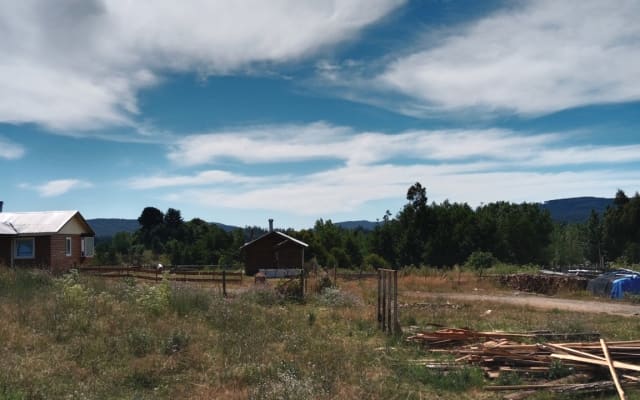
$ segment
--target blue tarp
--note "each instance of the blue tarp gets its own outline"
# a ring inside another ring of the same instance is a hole
[[[636,275],[624,277],[615,280],[612,282],[611,293],[611,298],[616,299],[622,299],[626,293],[636,294],[640,294],[640,276]]]

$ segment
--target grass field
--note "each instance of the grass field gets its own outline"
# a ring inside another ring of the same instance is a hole
[[[446,375],[413,365],[407,361],[431,355],[419,346],[404,342],[402,337],[387,337],[378,331],[375,319],[376,285],[374,280],[341,282],[339,288],[309,295],[304,301],[287,300],[271,288],[255,287],[249,278],[228,298],[222,298],[218,288],[199,287],[186,283],[147,284],[130,279],[116,280],[73,275],[53,279],[48,274],[0,269],[0,399],[173,399],[177,398],[208,399],[215,398],[238,399],[484,399],[499,398],[497,394],[484,391],[483,386],[490,383],[478,368],[468,367]],[[640,335],[640,321],[632,318],[538,310],[503,306],[484,317],[487,304],[473,303],[447,306],[445,297],[434,300],[430,306],[401,308],[401,326],[423,326],[433,323],[453,327],[467,327],[480,330],[517,330],[549,329],[557,331],[598,331],[608,340],[637,339]],[[403,276],[399,283],[400,290],[463,291],[480,286],[485,290],[493,290],[489,281],[479,281],[470,274],[446,275],[434,272],[429,274]],[[533,398],[552,398],[542,393]],[[629,398],[640,398],[631,390]]]

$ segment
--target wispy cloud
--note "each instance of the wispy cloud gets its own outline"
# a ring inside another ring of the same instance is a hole
[[[19,123],[35,123],[59,131],[98,128],[110,125],[136,125],[135,116],[138,112],[137,97],[138,90],[157,84],[165,71],[193,71],[203,75],[240,73],[258,63],[272,64],[297,60],[352,37],[364,27],[379,19],[401,4],[405,0],[345,0],[302,2],[291,0],[262,1],[258,0],[212,1],[201,0],[140,2],[121,0],[64,0],[54,3],[44,0],[26,0],[17,2],[3,2],[0,14],[2,37],[0,44],[0,86],[4,89],[0,101],[0,122]]]
[[[143,176],[132,178],[125,184],[132,189],[152,189],[169,187],[188,186],[197,186],[217,184],[238,184],[257,183],[264,182],[265,178],[247,176],[220,170],[206,170],[193,175],[163,175]]]
[[[25,153],[25,150],[23,146],[0,136],[0,158],[11,160],[15,160],[23,157]]]
[[[194,166],[219,163],[231,159],[248,164],[279,163],[295,161],[336,160],[348,165],[365,165],[405,159],[420,160],[424,162],[464,162],[481,160],[501,164],[514,163],[527,166],[564,166],[594,164],[616,164],[640,161],[640,145],[579,145],[571,144],[579,133],[571,132],[536,134],[525,134],[506,129],[430,130],[414,130],[395,133],[359,132],[347,127],[335,126],[322,122],[303,125],[278,125],[249,127],[233,130],[186,136],[171,147],[167,157],[178,166]]]
[[[493,159],[533,157],[543,145],[560,141],[564,136],[553,134],[528,136],[501,129],[428,131],[418,130],[389,134],[377,132],[357,132],[349,128],[318,122],[304,125],[281,125],[250,127],[237,130],[187,136],[174,145],[168,155],[169,159],[179,165],[191,166],[217,162],[227,159],[235,159],[249,164],[326,159],[337,159],[353,165],[370,164],[403,157],[438,161],[478,157]]]
[[[622,0],[612,4],[596,0],[575,0],[569,1],[533,0],[515,5],[459,29],[435,44],[429,35],[425,36],[426,46],[392,61],[374,81],[383,87],[409,96],[415,100],[412,105],[403,104],[407,113],[455,111],[474,109],[481,112],[512,112],[524,114],[542,114],[592,104],[635,101],[640,99],[640,82],[637,78],[637,72],[640,67],[640,3],[634,0]]]
[[[315,124],[251,127],[230,131],[189,136],[169,150],[168,154],[178,168],[196,168],[207,164],[228,165],[229,159],[246,164],[274,164],[301,161],[312,163],[317,160],[330,159],[337,162],[325,164],[319,172],[298,173],[292,168],[286,176],[264,174],[257,176],[227,172],[223,168],[181,175],[139,176],[129,182],[130,186],[139,189],[153,189],[172,188],[171,193],[165,195],[168,200],[193,202],[203,205],[241,209],[266,209],[308,215],[353,211],[372,201],[398,198],[412,183],[419,181],[426,185],[433,200],[441,201],[448,198],[477,205],[483,202],[502,200],[519,201],[541,201],[553,198],[586,195],[611,195],[619,187],[637,187],[640,175],[635,169],[621,171],[619,164],[640,162],[640,145],[571,145],[586,132],[529,134],[503,129],[467,130],[416,130],[393,133],[364,132],[320,122]]]
[[[87,188],[93,187],[93,184],[89,182],[76,179],[61,179],[57,180],[52,180],[39,185],[23,184],[20,185],[21,188],[34,190],[42,197],[53,197],[61,195],[73,190]]]
[[[273,210],[302,215],[329,215],[333,213],[352,212],[371,201],[401,198],[411,184],[419,180],[426,186],[430,200],[441,201],[448,199],[467,202],[473,206],[488,202],[504,200],[517,201],[542,201],[555,198],[591,195],[611,196],[617,188],[636,185],[640,178],[640,173],[631,171],[622,174],[618,171],[602,170],[555,172],[514,171],[498,172],[489,171],[456,173],[441,167],[424,165],[378,165],[366,167],[349,166],[317,174],[306,175],[293,180],[239,190],[224,188],[204,188],[175,191],[166,195],[167,200],[234,209],[259,210]]]

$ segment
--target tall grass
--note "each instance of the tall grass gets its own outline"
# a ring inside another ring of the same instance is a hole
[[[76,275],[55,278],[35,272],[0,270],[0,316],[0,399],[118,399],[122,398],[159,399],[189,398],[270,399],[342,399],[429,398],[458,399],[489,398],[478,389],[484,383],[479,369],[469,368],[446,374],[410,365],[409,360],[429,356],[425,348],[405,343],[401,337],[389,339],[378,331],[375,313],[376,280],[346,282],[319,294],[309,296],[304,302],[288,300],[270,287],[250,287],[224,299],[217,290],[183,284],[149,284],[138,281],[108,281]],[[590,330],[598,328],[610,339],[630,339],[640,327],[637,320],[559,312],[551,314],[505,306],[486,317],[480,317],[491,305],[478,302],[460,307],[438,307],[448,299],[433,299],[434,307],[401,308],[401,319],[422,326],[436,322],[446,326],[512,330],[542,329],[550,325]],[[400,280],[401,293],[409,290],[404,284],[425,278],[407,276]]]

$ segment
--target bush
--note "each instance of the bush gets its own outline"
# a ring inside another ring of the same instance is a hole
[[[163,282],[157,285],[146,285],[142,286],[135,302],[146,311],[154,315],[160,315],[169,309],[171,290],[168,282],[165,278]]]
[[[130,350],[132,354],[138,357],[144,356],[148,354],[152,351],[154,344],[154,338],[149,331],[145,330],[136,329],[131,332],[127,335],[127,340]]]
[[[364,257],[363,262],[364,266],[368,268],[388,268],[389,264],[388,263],[383,257],[379,255],[374,253],[371,253]]]
[[[325,288],[317,298],[318,303],[323,306],[338,307],[347,307],[361,304],[361,300],[354,295],[348,292],[344,292],[337,288],[329,287],[331,288]]]
[[[303,289],[301,283],[299,279],[290,279],[288,280],[284,280],[279,283],[276,288],[276,291],[280,294],[286,299],[293,299],[295,300],[303,298]]]
[[[496,260],[491,252],[475,251],[468,258],[465,265],[477,271],[481,275],[483,271],[493,266]]]

